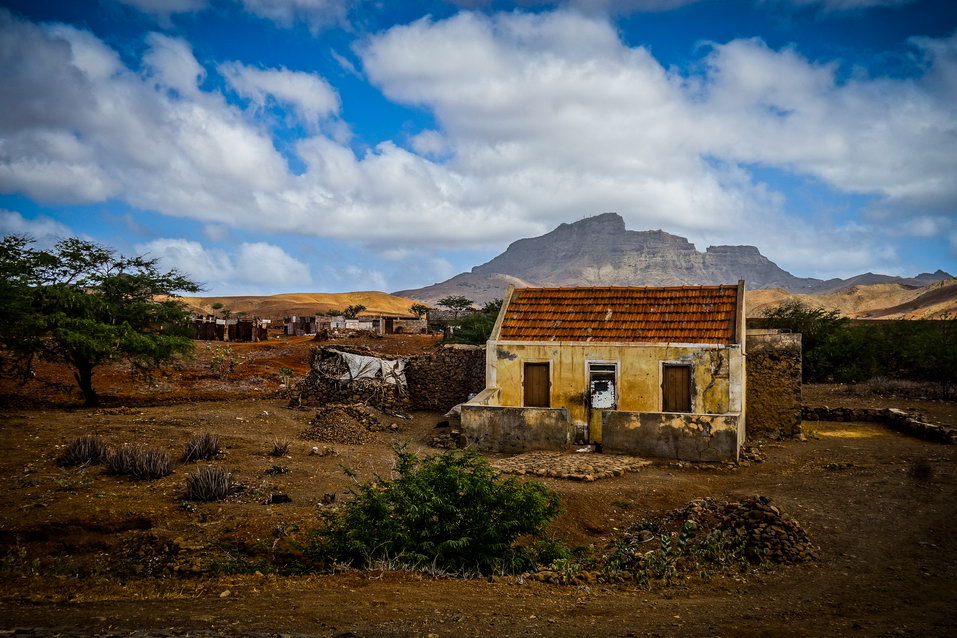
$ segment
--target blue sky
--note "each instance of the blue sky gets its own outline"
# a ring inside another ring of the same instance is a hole
[[[751,244],[795,275],[827,278],[871,271],[905,275],[957,267],[957,3],[947,0],[623,0],[404,2],[361,0],[7,0],[0,19],[0,231],[32,234],[42,245],[73,234],[109,244],[126,253],[147,253],[203,282],[211,295],[411,288],[431,284],[489,259],[516,239],[541,234],[565,222],[608,211],[620,212],[631,230],[661,229],[690,238],[700,250],[716,244]]]

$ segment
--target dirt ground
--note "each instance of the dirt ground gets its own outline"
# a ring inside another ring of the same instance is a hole
[[[655,590],[622,585],[560,586],[511,577],[475,580],[393,571],[358,571],[312,576],[230,575],[209,568],[242,555],[243,549],[268,547],[280,552],[317,522],[317,509],[334,496],[341,503],[351,482],[341,467],[353,468],[361,481],[391,468],[390,444],[399,440],[424,451],[440,414],[422,412],[403,420],[383,415],[399,432],[377,432],[377,441],[363,447],[298,440],[314,411],[288,409],[284,399],[269,396],[280,384],[267,373],[281,365],[304,373],[310,342],[304,338],[251,345],[244,354],[250,372],[225,380],[205,375],[202,364],[170,378],[169,402],[138,387],[121,385],[119,369],[100,375],[108,406],[96,410],[71,406],[69,396],[53,406],[32,407],[31,389],[0,408],[0,562],[0,627],[67,627],[76,632],[118,632],[157,628],[172,632],[211,630],[228,634],[285,632],[321,636],[823,636],[957,636],[954,606],[957,599],[955,448],[908,438],[877,424],[805,423],[806,441],[753,441],[767,461],[730,467],[659,461],[634,472],[589,483],[544,478],[559,494],[566,511],[552,527],[572,543],[603,547],[628,525],[707,496],[734,498],[762,493],[799,520],[819,550],[819,561]],[[178,457],[189,434],[205,430],[219,433],[226,453],[213,463],[229,468],[246,489],[224,502],[183,506],[184,479],[198,464],[178,464],[171,475],[155,481],[139,482],[104,474],[101,467],[67,470],[54,463],[63,446],[79,434],[97,433],[111,443],[136,442],[164,447]],[[838,390],[809,388],[810,401],[843,406]],[[286,458],[266,455],[275,438],[292,440]],[[257,391],[243,385],[257,375],[268,381]],[[289,496],[290,503],[266,505],[275,493]],[[953,404],[940,403],[939,418],[945,418]],[[309,455],[314,446],[336,454]],[[289,471],[267,475],[274,465]],[[421,343],[388,347],[430,347]]]

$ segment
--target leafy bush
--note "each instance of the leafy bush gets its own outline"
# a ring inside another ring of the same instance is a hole
[[[210,360],[209,367],[212,372],[221,378],[225,378],[234,371],[238,363],[238,359],[235,357],[231,347],[227,345],[223,345],[214,349],[213,354]]]
[[[185,446],[183,458],[183,462],[188,462],[200,460],[210,460],[216,457],[219,452],[219,436],[209,431],[198,434],[192,434]]]
[[[532,567],[538,561],[535,547],[518,547],[515,542],[521,537],[539,537],[561,510],[557,495],[541,483],[501,477],[501,473],[477,453],[456,451],[423,457],[397,450],[395,476],[390,479],[379,476],[352,489],[353,498],[341,510],[320,512],[327,525],[315,532],[312,558],[328,563],[345,563],[362,568],[380,559],[393,559],[410,566],[472,572],[519,571]]]
[[[949,316],[934,320],[908,320],[853,324],[833,311],[811,308],[798,302],[787,302],[765,312],[767,326],[802,333],[803,378],[805,382],[861,383],[874,378],[884,377],[930,382],[938,385],[940,398],[950,398],[957,387],[957,319]]]
[[[605,577],[611,580],[622,573],[629,572],[636,583],[644,585],[657,584],[665,585],[683,581],[693,575],[706,580],[719,573],[747,571],[751,566],[744,539],[736,536],[727,530],[711,530],[699,535],[693,522],[687,519],[678,532],[662,533],[652,521],[646,521],[643,526],[654,534],[652,540],[657,540],[657,546],[648,550],[620,541],[616,541],[603,569]]]
[[[106,444],[100,437],[93,435],[84,435],[74,439],[66,448],[58,459],[59,464],[65,466],[88,465],[94,465],[103,462],[107,454],[107,448]]]
[[[220,466],[202,466],[193,474],[187,475],[186,484],[186,499],[193,501],[209,502],[225,499],[232,491],[234,487],[231,472]]]
[[[164,477],[172,472],[172,458],[167,450],[131,444],[124,444],[110,450],[104,458],[108,473],[130,476],[139,480],[152,480]]]

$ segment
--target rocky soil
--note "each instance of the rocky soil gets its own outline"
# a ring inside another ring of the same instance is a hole
[[[358,481],[390,473],[393,443],[404,443],[425,454],[442,413],[416,412],[397,422],[400,432],[375,431],[376,441],[358,445],[297,440],[317,412],[287,408],[288,400],[253,392],[251,379],[279,366],[307,368],[308,340],[238,350],[245,358],[231,384],[198,369],[165,377],[173,390],[153,395],[128,383],[126,373],[105,371],[97,379],[112,403],[98,410],[83,409],[55,394],[46,398],[56,406],[37,406],[35,388],[0,409],[0,539],[0,631],[10,635],[15,627],[26,627],[22,635],[184,636],[301,634],[311,636],[712,636],[956,636],[957,572],[957,448],[904,435],[879,422],[812,422],[805,426],[805,440],[754,440],[746,457],[736,465],[660,461],[593,482],[533,476],[558,492],[565,511],[553,524],[552,533],[572,544],[604,550],[648,521],[691,506],[701,508],[700,521],[741,521],[749,543],[788,555],[807,551],[805,532],[815,558],[656,587],[627,583],[583,582],[555,585],[520,576],[477,580],[432,573],[377,570],[316,575],[271,574],[248,562],[261,551],[292,557],[323,509],[343,502],[353,481],[341,468],[352,468]],[[179,463],[170,475],[151,482],[107,475],[100,466],[63,468],[55,460],[73,437],[95,433],[114,445],[128,442],[162,447],[178,458],[190,434],[209,430],[219,435],[222,454],[209,463],[227,468],[244,488],[220,503],[184,503],[185,478],[202,463]],[[936,423],[954,423],[955,403],[924,400],[903,401],[867,395],[861,408],[914,408]],[[805,387],[805,401],[838,408],[851,399],[835,388]],[[284,458],[269,456],[275,439],[293,440]],[[488,455],[493,463],[508,461],[506,455]],[[288,502],[273,501],[274,494],[288,495]],[[214,401],[226,391],[229,401]]]

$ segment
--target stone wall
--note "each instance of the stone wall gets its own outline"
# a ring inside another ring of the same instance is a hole
[[[489,452],[508,453],[520,453],[533,450],[545,450],[564,451],[573,443],[575,432],[567,410],[562,408],[526,408],[467,404],[462,407],[461,422],[461,446]]]
[[[412,409],[446,411],[455,405],[467,401],[470,395],[476,395],[485,389],[485,348],[481,346],[473,346],[457,344],[443,347],[431,352],[408,359],[406,374]]]
[[[766,330],[749,330],[747,335],[746,352],[746,410],[747,434],[751,438],[773,432],[786,436],[800,435],[801,405],[802,350],[800,334],[782,333]]]
[[[738,415],[706,415],[610,411],[602,412],[602,449],[607,452],[618,452],[651,458],[672,458],[681,460],[711,462],[720,461],[737,461],[741,438],[739,431],[740,421]]]
[[[926,423],[919,418],[897,409],[891,408],[831,408],[824,406],[818,407],[804,406],[802,410],[803,419],[810,421],[869,422],[881,422],[902,433],[932,442],[951,444],[957,444],[957,428],[948,426]]]
[[[337,379],[335,369],[321,370],[330,366],[328,352],[321,346],[313,349],[311,372],[299,383],[293,403],[304,405],[322,405],[332,403],[363,403],[391,410],[434,410],[443,412],[483,390],[485,386],[485,348],[477,346],[452,345],[406,359],[405,375],[408,384],[404,389],[373,379],[360,379],[350,382]],[[381,356],[381,354],[364,349],[335,346],[339,350],[348,350],[368,356]]]

